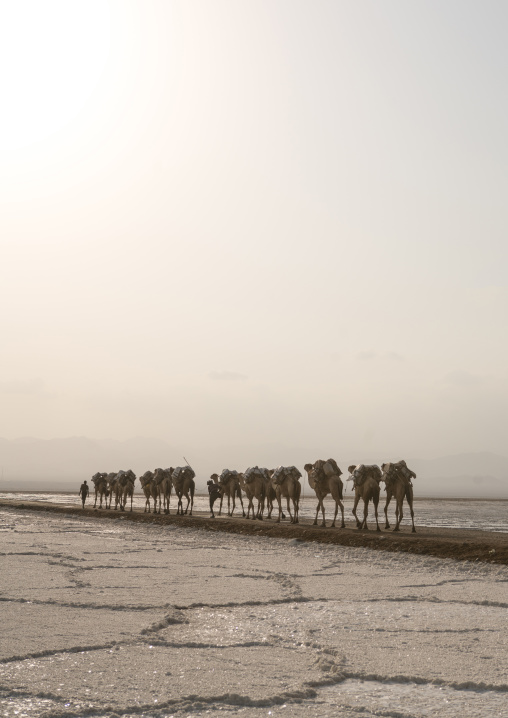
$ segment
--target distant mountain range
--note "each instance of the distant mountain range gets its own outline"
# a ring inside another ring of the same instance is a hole
[[[62,490],[76,490],[84,478],[90,479],[96,471],[115,471],[132,468],[138,476],[150,468],[182,465],[186,454],[196,472],[197,490],[204,490],[209,476],[214,471],[220,472],[224,467],[242,469],[254,464],[273,467],[279,464],[296,464],[303,473],[303,464],[319,457],[328,458],[329,452],[317,448],[274,445],[214,447],[209,449],[174,446],[162,440],[146,438],[135,438],[124,441],[90,439],[85,437],[75,437],[44,440],[26,437],[14,440],[0,439],[0,491],[25,490],[57,491]],[[416,496],[491,498],[508,498],[508,458],[494,453],[485,452],[453,455],[432,459],[417,459],[406,457],[407,463],[418,474],[414,484]],[[348,462],[355,462],[356,454],[353,459],[336,456],[346,478]],[[363,457],[364,463],[374,463],[374,459]],[[387,461],[402,458],[387,456]]]

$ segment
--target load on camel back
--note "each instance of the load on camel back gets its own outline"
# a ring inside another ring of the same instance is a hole
[[[275,469],[272,478],[272,484],[282,485],[287,478],[291,478],[295,480],[299,480],[302,476],[299,470],[294,466],[280,466]]]
[[[411,470],[408,467],[404,459],[397,462],[391,462],[382,464],[383,478],[387,487],[396,483],[397,479],[402,479],[407,486],[412,486],[412,479],[416,479],[416,474]]]
[[[248,467],[244,473],[244,483],[248,484],[252,483],[257,476],[265,480],[270,477],[266,468],[261,468],[257,466],[252,467]]]
[[[226,484],[233,480],[239,480],[239,472],[235,470],[231,470],[226,468],[221,473],[219,477],[219,484]]]
[[[353,488],[360,487],[364,484],[367,479],[371,478],[379,483],[382,477],[382,471],[378,465],[369,465],[359,464],[361,465],[348,467],[348,471],[350,472],[350,476],[346,481],[353,481]]]

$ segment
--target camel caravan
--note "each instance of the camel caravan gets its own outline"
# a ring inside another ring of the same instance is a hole
[[[282,508],[284,500],[290,523],[299,524],[299,506],[302,493],[301,472],[294,466],[279,466],[275,470],[253,466],[243,472],[227,469],[211,475],[207,483],[210,500],[211,519],[215,517],[213,506],[215,501],[220,499],[218,515],[222,514],[223,502],[227,497],[227,516],[232,518],[238,501],[243,519],[264,520],[265,511],[269,521],[276,506],[276,523],[286,518]],[[395,531],[399,531],[403,515],[404,499],[409,507],[412,525],[412,533],[416,531],[414,521],[412,481],[417,475],[408,468],[405,460],[377,465],[352,465],[348,467],[349,476],[346,482],[353,482],[354,502],[352,511],[358,529],[367,530],[368,505],[372,502],[377,531],[381,530],[378,514],[378,508],[382,482],[386,491],[384,528],[389,530],[388,508],[393,498],[395,503]],[[192,514],[195,490],[195,471],[188,465],[173,468],[148,470],[139,479],[145,499],[144,512],[169,514],[171,496],[173,489],[177,499],[177,515]],[[326,527],[324,499],[329,495],[336,506],[331,526],[335,528],[340,509],[340,528],[345,528],[343,496],[344,490],[343,473],[333,458],[305,464],[304,468],[310,488],[315,492],[318,501],[313,525],[318,525],[318,517],[321,512],[321,526]],[[111,509],[114,498],[114,510],[124,511],[129,500],[131,512],[136,477],[132,470],[115,473],[97,473],[91,478],[95,488],[95,507]],[[363,516],[358,517],[357,510],[360,499],[363,503]],[[183,501],[184,497],[187,503],[184,510]],[[245,511],[244,498],[248,507]]]
[[[170,513],[169,505],[173,488],[178,499],[177,514],[187,514],[192,515],[195,489],[194,472],[190,465],[166,469],[158,468],[153,471],[147,470],[139,479],[145,499],[144,511],[150,513],[152,509],[151,501],[153,503],[153,513]],[[91,478],[95,488],[95,500],[93,508],[97,508],[97,503],[99,499],[99,509],[102,509],[103,500],[106,509],[111,509],[113,498],[115,499],[114,510],[124,511],[129,497],[131,512],[136,477],[132,470],[125,471],[121,470],[116,474],[97,473]],[[184,511],[183,507],[183,496],[188,500]]]

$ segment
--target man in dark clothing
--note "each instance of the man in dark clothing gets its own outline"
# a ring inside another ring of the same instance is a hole
[[[211,514],[210,518],[214,518],[215,516],[213,509],[213,506],[216,500],[221,497],[222,491],[220,486],[215,479],[215,482],[212,478],[207,481],[207,485],[209,494],[209,498]],[[217,477],[217,475],[211,475]]]
[[[82,507],[84,510],[86,499],[89,493],[89,489],[86,479],[83,484],[81,486],[79,492],[80,497],[81,495],[82,503]]]

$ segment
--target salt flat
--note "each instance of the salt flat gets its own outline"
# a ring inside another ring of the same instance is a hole
[[[2,626],[0,637],[0,712],[6,716],[202,716],[214,714],[246,716],[414,716],[508,716],[507,636],[508,568],[502,565],[482,564],[340,546],[139,523],[0,508],[0,599]]]

